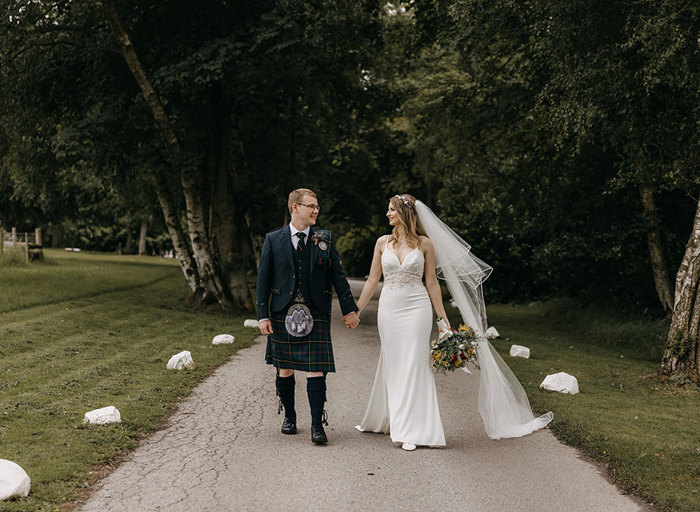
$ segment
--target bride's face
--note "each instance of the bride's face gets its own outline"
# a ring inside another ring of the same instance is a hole
[[[389,202],[388,207],[388,209],[386,215],[389,220],[389,224],[392,226],[397,226],[400,222],[398,215],[398,213],[395,208],[391,202]]]

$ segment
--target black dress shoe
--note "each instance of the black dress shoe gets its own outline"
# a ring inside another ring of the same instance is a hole
[[[297,433],[297,427],[295,422],[296,421],[289,418],[285,417],[281,430],[282,433],[285,434],[292,435]]]
[[[322,425],[311,425],[311,439],[314,444],[325,444],[329,441],[325,433],[324,429]]]

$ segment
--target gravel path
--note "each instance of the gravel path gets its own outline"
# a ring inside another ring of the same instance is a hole
[[[273,369],[264,364],[264,340],[242,351],[193,391],[163,429],[145,440],[131,456],[99,484],[81,511],[250,511],[283,510],[444,511],[448,510],[542,512],[634,511],[646,509],[614,488],[592,465],[579,458],[577,451],[560,443],[546,429],[520,439],[490,440],[485,434],[476,403],[478,376],[461,372],[436,378],[447,448],[405,452],[381,434],[362,434],[353,428],[361,420],[371,388],[379,352],[373,301],[363,315],[363,324],[353,332],[346,329],[336,308],[333,315],[333,334],[337,373],[328,377],[329,446],[315,446],[310,442],[309,419],[303,374],[297,375],[297,405],[299,434],[287,437],[278,431],[283,417],[277,415]],[[359,295],[360,281],[351,283]]]

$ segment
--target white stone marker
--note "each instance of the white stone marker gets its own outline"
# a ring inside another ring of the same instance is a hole
[[[227,334],[222,334],[215,336],[212,341],[213,346],[214,345],[225,344],[231,344],[235,342],[235,337],[231,335]]]
[[[98,409],[87,412],[84,417],[83,423],[98,424],[98,425],[116,422],[117,423],[121,423],[120,411],[113,406],[109,406]]]
[[[496,328],[492,326],[488,328],[486,332],[486,337],[489,339],[494,339],[500,337],[500,335],[496,329]]]
[[[15,497],[27,497],[30,491],[30,479],[26,472],[18,465],[11,461],[4,459],[0,459],[0,500],[6,500]]]
[[[259,326],[259,324],[257,320],[253,319],[246,319],[244,322],[244,327],[253,328],[258,328]]]
[[[530,349],[527,347],[513,344],[511,347],[509,353],[511,357],[521,357],[526,359],[530,357]]]
[[[190,352],[188,351],[183,351],[179,353],[172,356],[165,367],[169,370],[193,369],[195,365]]]
[[[561,372],[556,374],[547,375],[540,385],[540,388],[548,390],[555,391],[567,394],[575,394],[579,393],[579,388],[577,379],[575,377],[564,372]]]

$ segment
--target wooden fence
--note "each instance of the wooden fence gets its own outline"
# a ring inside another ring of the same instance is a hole
[[[18,248],[24,250],[25,256],[28,262],[43,259],[43,250],[41,228],[36,228],[34,232],[18,232],[14,226],[10,232],[6,232],[0,227],[0,256],[2,256],[6,248],[14,250]]]

